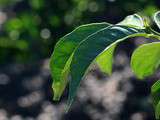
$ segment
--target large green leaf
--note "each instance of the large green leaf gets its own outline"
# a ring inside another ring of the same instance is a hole
[[[105,23],[92,23],[94,24],[83,25],[79,27],[72,32],[68,34],[62,38],[60,40],[56,45],[53,53],[51,57],[50,64],[51,73],[53,80],[53,86],[52,86],[54,93],[54,100],[58,100],[62,94],[66,86],[67,80],[67,75],[69,71],[68,67],[71,60],[71,56],[73,52],[80,42],[84,40],[87,37],[97,31],[101,29],[109,26],[111,24]],[[63,78],[62,76],[63,74]]]
[[[150,43],[142,45],[136,49],[132,55],[131,60],[131,66],[133,71],[136,75],[138,77],[141,79],[148,76],[153,74],[156,71],[160,64],[160,42],[152,42],[154,43]]]
[[[114,45],[112,46],[108,49],[105,50],[99,55],[98,56],[96,59],[96,62],[99,67],[101,70],[101,71],[110,75],[112,71],[113,57],[114,51],[117,45]],[[144,25],[143,20],[138,14],[133,14],[135,15],[130,15],[126,17],[123,21],[117,24],[118,25],[131,26],[135,28],[142,29],[144,29]]]
[[[156,12],[154,16],[154,20],[157,26],[160,28],[160,11],[159,11],[157,12]]]
[[[138,36],[146,36],[147,38],[147,35],[144,30],[131,27],[115,25],[116,26],[111,26],[107,28],[105,28],[90,36],[84,41],[82,42],[81,43],[75,51],[73,57],[71,64],[71,79],[69,89],[68,108],[70,107],[71,103],[72,103],[77,91],[77,89],[79,86],[80,82],[84,76],[87,69],[92,62],[100,53],[104,51],[104,49],[109,49],[109,47],[117,43],[126,39],[126,38]]]

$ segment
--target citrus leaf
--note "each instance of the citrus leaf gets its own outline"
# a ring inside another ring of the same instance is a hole
[[[96,59],[96,62],[99,67],[101,70],[103,72],[110,75],[112,71],[113,57],[114,51],[117,45],[113,45],[113,46],[106,50],[105,50],[99,55],[98,56]],[[138,14],[133,14],[135,15],[130,15],[126,17],[123,21],[117,24],[118,25],[120,25],[129,26],[127,27],[131,26],[135,28],[142,29],[144,29],[144,25],[143,20]]]
[[[160,28],[160,11],[159,11],[157,12],[156,12],[154,16],[154,20],[157,26]]]
[[[153,104],[153,105],[155,108],[160,100],[160,80],[159,80],[157,81],[152,85],[151,89],[151,93]]]
[[[150,43],[142,45],[136,49],[132,55],[131,60],[131,67],[133,71],[136,75],[138,78],[143,79],[145,77],[152,75],[158,68],[160,64],[160,42],[152,42],[154,43]]]
[[[53,80],[52,89],[53,87],[54,95],[54,100],[59,100],[66,86],[67,81],[66,80],[65,78],[62,78],[62,71],[66,78],[67,77],[66,70],[63,69],[67,67],[65,67],[67,62],[71,56],[73,52],[80,42],[84,40],[87,37],[97,31],[101,29],[109,26],[111,24],[105,23],[94,23],[92,24],[83,25],[79,27],[73,31],[62,38],[60,40],[56,45],[53,53],[51,57],[50,64],[51,73]],[[68,64],[67,66],[69,66]],[[68,63],[69,65],[69,62]]]
[[[138,36],[146,36],[147,38],[147,34],[142,29],[138,29],[130,27],[124,26],[114,25],[116,26],[111,26],[102,30],[101,30],[90,36],[82,42],[81,43],[75,51],[73,57],[71,64],[71,79],[69,87],[69,91],[68,106],[67,111],[68,109],[72,103],[77,91],[77,89],[79,86],[80,82],[84,76],[85,73],[89,66],[96,57],[107,48],[107,49],[118,42],[125,40],[127,38]]]

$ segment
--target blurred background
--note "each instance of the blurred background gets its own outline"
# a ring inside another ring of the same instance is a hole
[[[139,81],[130,70],[129,62],[132,51],[140,44],[149,41],[143,38],[130,39],[128,42],[121,43],[116,50],[113,73],[112,76],[106,76],[95,66],[88,74],[78,91],[77,97],[68,114],[63,113],[67,97],[67,89],[60,102],[52,102],[53,93],[51,87],[52,81],[48,65],[51,54],[54,48],[55,43],[59,40],[59,38],[71,31],[78,25],[96,22],[103,22],[116,23],[122,20],[125,16],[139,12],[151,17],[153,13],[159,10],[160,6],[160,0],[0,0],[0,120],[154,120],[154,113],[151,102],[150,93],[150,87],[154,81],[160,78],[160,73],[150,77],[143,81]]]

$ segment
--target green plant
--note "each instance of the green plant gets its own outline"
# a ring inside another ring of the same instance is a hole
[[[91,24],[83,25],[77,28],[73,31],[62,38],[60,40],[56,45],[50,61],[51,74],[54,80],[53,82],[54,100],[59,100],[68,82],[69,82],[69,96],[67,106],[67,111],[69,108],[73,101],[81,81],[87,72],[90,65],[94,62],[98,64],[102,71],[108,74],[111,74],[112,70],[113,53],[115,48],[118,43],[123,41],[127,39],[127,38],[136,37],[140,36],[152,39],[156,39],[160,40],[160,34],[152,29],[146,19],[136,14],[127,17],[121,22],[115,25],[107,23],[95,23]],[[148,76],[153,74],[160,66],[160,42],[151,42],[153,43],[144,44],[137,48],[134,52],[131,58],[131,67],[136,76],[141,79]],[[152,90],[153,102],[155,108],[156,119],[160,119],[160,98],[159,94],[160,90],[160,81],[158,81],[153,85]],[[160,12],[156,12],[154,16],[154,21],[160,29]]]

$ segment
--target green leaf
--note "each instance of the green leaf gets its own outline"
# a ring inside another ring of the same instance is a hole
[[[60,40],[56,45],[53,53],[51,57],[50,64],[51,74],[53,79],[53,83],[52,87],[54,92],[54,100],[59,100],[66,86],[67,80],[66,81],[67,75],[69,68],[66,67],[70,65],[69,64],[71,60],[71,58],[70,58],[75,49],[78,45],[81,42],[87,37],[92,34],[103,28],[107,27],[111,24],[105,23],[92,23],[94,24],[83,25],[79,27],[72,32],[68,34],[62,38]]]
[[[137,78],[143,79],[143,78],[151,75],[156,71],[159,66],[160,62],[160,43],[158,42],[153,42],[155,43],[151,43],[142,45],[136,49],[132,55],[131,60],[131,67],[133,71],[136,75],[137,76],[139,77]]]
[[[157,105],[160,100],[160,80],[157,81],[152,85],[151,90],[151,94],[153,102],[154,107],[156,108]]]
[[[96,62],[99,67],[101,70],[103,72],[110,75],[112,71],[113,57],[114,51],[117,45],[113,45],[113,46],[106,50],[105,50],[99,55],[98,56],[96,59]],[[123,21],[117,24],[118,25],[131,26],[135,28],[142,29],[144,29],[144,25],[143,20],[139,15],[135,14],[134,15],[130,15],[126,17]]]
[[[155,116],[157,120],[159,120],[160,118],[160,101],[159,101],[156,107],[155,112]]]
[[[154,20],[157,26],[160,28],[160,11],[159,11],[157,12],[156,12],[154,16]]]
[[[115,51],[116,44],[112,46],[108,49],[107,50],[103,50],[105,51],[103,52],[96,58],[96,62],[99,67],[102,71],[102,72],[107,73],[110,75],[112,72],[113,57],[114,49]]]
[[[160,80],[156,81],[152,86],[151,89],[151,93],[153,105],[155,109],[155,116],[157,120],[160,119]]]
[[[124,40],[127,38],[138,36],[143,36],[147,37],[147,35],[143,30],[125,26],[114,25],[116,26],[111,26],[107,28],[105,28],[90,36],[82,42],[81,43],[75,51],[73,57],[71,64],[71,79],[69,87],[69,91],[68,106],[67,111],[68,109],[72,103],[77,91],[78,86],[79,88],[80,82],[84,76],[86,71],[95,58],[102,52],[103,52],[105,48],[106,50],[109,49],[110,46],[114,45],[119,42]]]

